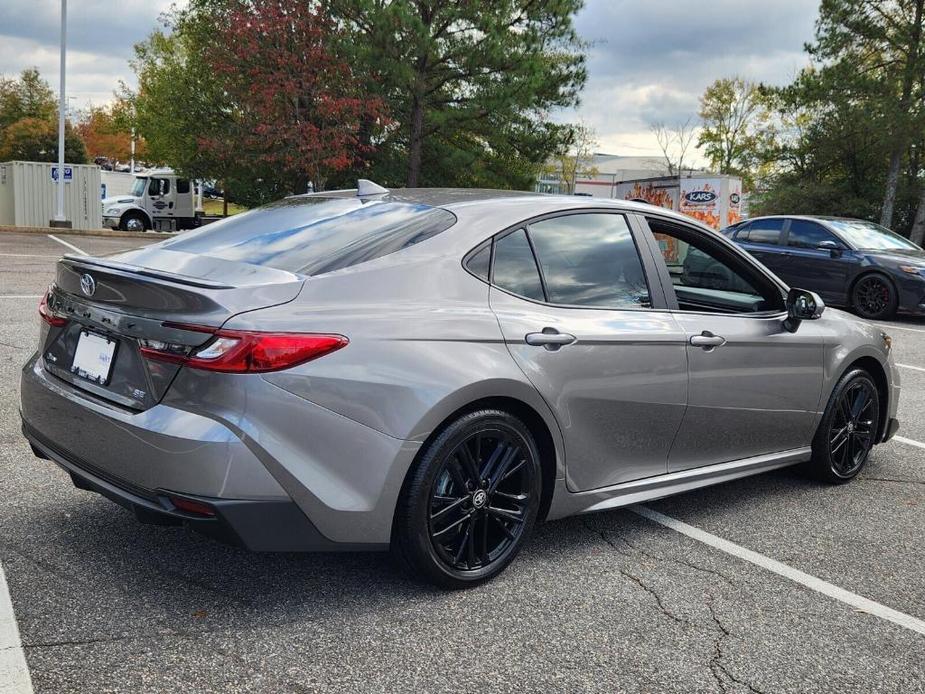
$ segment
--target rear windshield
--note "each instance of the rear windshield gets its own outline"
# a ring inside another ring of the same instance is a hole
[[[166,242],[163,247],[172,250],[259,265],[309,275],[323,274],[387,255],[435,236],[455,224],[456,218],[450,211],[421,204],[352,198],[297,197],[283,200],[206,226],[199,230]]]

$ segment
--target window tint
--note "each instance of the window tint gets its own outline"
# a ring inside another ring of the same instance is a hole
[[[169,179],[161,179],[154,178],[150,179],[149,194],[152,197],[156,197],[160,195],[167,195],[170,191],[170,183]]]
[[[793,219],[789,228],[788,241],[788,246],[803,248],[815,248],[824,241],[831,241],[837,243],[839,247],[843,246],[833,234],[817,223],[805,220]]]
[[[741,232],[736,236],[736,240],[754,243],[776,245],[779,243],[779,239],[784,223],[785,219],[759,219],[750,223],[747,229]]]
[[[487,282],[489,278],[491,255],[491,243],[483,244],[483,246],[470,256],[466,264],[466,268],[474,275]]]
[[[783,309],[783,299],[778,288],[748,263],[723,249],[694,231],[650,220],[649,224],[658,242],[669,270],[680,310],[720,313],[746,313]]]
[[[164,247],[173,250],[259,265],[311,275],[326,273],[378,258],[431,238],[452,226],[457,219],[450,211],[421,204],[376,200],[364,202],[358,198],[293,197],[210,224],[198,230],[165,242]]]
[[[538,301],[545,299],[535,260],[524,230],[520,229],[495,241],[492,280],[494,284],[515,294]]]
[[[640,258],[625,219],[621,214],[577,214],[549,219],[529,225],[529,234],[541,267],[549,302],[558,304],[618,308],[630,308],[649,304],[649,294]]]
[[[190,184],[189,180],[183,179],[177,179],[176,184],[176,192],[179,194],[186,194],[190,192]]]

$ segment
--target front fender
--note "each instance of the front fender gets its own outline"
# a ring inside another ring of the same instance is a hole
[[[885,331],[878,326],[841,311],[833,309],[827,309],[824,319],[824,380],[818,407],[819,413],[823,411],[836,385],[851,366],[861,360],[868,360],[874,362],[880,367],[886,388],[887,417],[895,416],[900,386],[900,380],[891,352],[887,348],[883,338]]]

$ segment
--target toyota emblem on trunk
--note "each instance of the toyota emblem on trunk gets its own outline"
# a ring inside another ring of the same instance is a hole
[[[83,274],[80,279],[80,284],[81,290],[87,297],[92,297],[96,290],[96,283],[92,276],[88,274]]]

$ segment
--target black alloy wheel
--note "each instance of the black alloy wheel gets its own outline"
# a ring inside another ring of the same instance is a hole
[[[862,317],[869,319],[882,319],[891,317],[896,311],[897,303],[896,292],[889,280],[884,276],[874,273],[865,276],[858,280],[852,291],[852,304],[857,313]]]
[[[865,371],[857,369],[845,375],[835,388],[821,422],[813,444],[813,465],[816,475],[827,481],[836,482],[845,482],[856,476],[863,467],[876,440],[880,415],[879,398],[876,386]]]
[[[535,522],[540,500],[541,476],[538,452],[530,432],[519,420],[507,413],[494,410],[484,410],[466,415],[446,428],[427,449],[406,485],[396,522],[396,544],[413,569],[441,586],[455,588],[477,584],[497,574],[513,559],[529,535]]]

